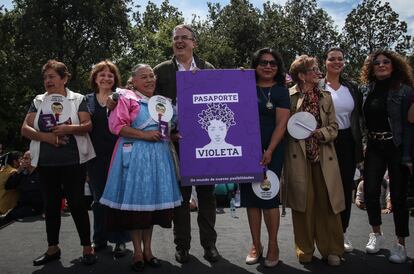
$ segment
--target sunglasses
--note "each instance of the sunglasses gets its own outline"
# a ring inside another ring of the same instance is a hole
[[[181,40],[185,41],[190,40],[194,40],[194,38],[192,37],[190,37],[186,35],[176,35],[178,36],[174,36],[173,39],[175,41],[177,41],[181,39]]]
[[[391,60],[387,59],[383,59],[382,61],[380,60],[374,60],[373,63],[374,66],[378,66],[382,64],[385,65],[391,64]]]
[[[270,67],[277,67],[277,62],[274,60],[260,60],[258,64],[261,66],[266,67],[264,66],[270,65]]]

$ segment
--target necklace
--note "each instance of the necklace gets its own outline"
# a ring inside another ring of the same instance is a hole
[[[109,94],[105,94],[107,95],[101,94],[103,95],[96,94],[96,98],[98,102],[101,107],[105,107],[106,105],[107,100],[108,98],[112,93],[112,92]]]
[[[261,93],[266,100],[267,101],[266,104],[266,108],[270,110],[274,107],[272,102],[271,101],[271,88],[273,87],[269,87],[267,94],[267,97],[261,87],[259,87],[259,89],[261,92]]]

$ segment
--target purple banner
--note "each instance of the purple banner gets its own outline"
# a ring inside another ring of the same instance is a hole
[[[196,72],[177,72],[177,102],[179,125],[179,131],[183,138],[180,141],[180,172],[182,185],[207,185],[232,182],[242,183],[263,181],[263,169],[259,163],[262,157],[256,88],[254,70],[200,70]]]

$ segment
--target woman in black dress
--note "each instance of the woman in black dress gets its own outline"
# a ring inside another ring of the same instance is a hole
[[[268,168],[274,172],[280,177],[282,168],[284,150],[283,137],[285,133],[290,113],[290,104],[289,93],[285,85],[285,76],[283,63],[280,55],[270,48],[264,48],[259,50],[254,54],[251,67],[256,70],[257,95],[259,106],[259,114],[261,133],[261,139],[263,154],[261,165]],[[277,265],[279,261],[279,252],[277,240],[277,236],[279,225],[279,197],[277,196],[269,200],[264,200],[256,196],[253,191],[251,184],[241,184],[241,205],[246,207],[253,244],[246,258],[246,264],[256,264],[263,253],[263,248],[260,238],[262,214],[269,234],[268,249],[266,259],[264,263],[266,267],[273,267]]]
[[[90,85],[94,92],[86,95],[88,109],[90,113],[93,126],[90,135],[97,157],[88,162],[88,175],[94,200],[92,206],[94,217],[94,224],[93,243],[95,252],[107,247],[107,242],[116,243],[113,252],[115,257],[123,257],[126,253],[125,243],[130,240],[128,232],[107,232],[105,225],[105,209],[99,202],[105,188],[107,176],[112,155],[113,150],[118,137],[109,131],[108,122],[108,117],[109,111],[106,106],[108,98],[112,95],[116,88],[121,85],[121,79],[117,66],[110,61],[106,60],[95,65],[92,70],[90,76]]]

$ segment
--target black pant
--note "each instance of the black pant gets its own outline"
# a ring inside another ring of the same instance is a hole
[[[93,225],[94,229],[93,238],[94,243],[99,244],[103,244],[109,241],[116,244],[126,243],[126,242],[130,241],[129,233],[127,231],[117,232],[108,232],[105,225],[106,211],[105,206],[99,203],[99,201],[104,191],[112,154],[107,155],[100,155],[93,159],[88,162],[87,167],[90,185],[93,196],[92,210],[94,218],[93,219]]]
[[[364,195],[370,226],[378,226],[382,224],[381,219],[380,194],[381,190],[381,184],[386,170],[388,169],[388,173],[390,181],[390,192],[396,235],[400,237],[405,237],[409,236],[408,224],[409,220],[408,210],[406,205],[408,178],[409,173],[407,167],[401,165],[402,147],[396,148],[392,140],[381,141],[369,140],[367,146],[364,167]]]
[[[198,216],[197,220],[199,228],[201,246],[202,245],[205,249],[216,245],[217,234],[214,228],[216,217],[216,202],[214,194],[214,185],[205,185],[203,186],[196,186],[197,197],[198,201]],[[191,232],[191,226],[189,202],[191,196],[192,186],[181,187],[181,192],[183,199],[181,206],[174,208],[174,241],[177,249],[183,249],[190,250]]]
[[[345,233],[349,225],[351,211],[352,199],[352,192],[354,181],[354,177],[356,165],[355,161],[355,144],[350,127],[349,129],[339,130],[337,138],[334,143],[339,165],[341,178],[342,181],[345,199],[345,210],[341,212],[341,218],[343,230],[344,234]]]
[[[91,244],[90,237],[90,228],[89,217],[85,201],[84,200],[84,187],[86,176],[86,168],[85,163],[81,165],[46,167],[38,167],[39,176],[42,188],[42,192],[44,196],[45,209],[46,227],[47,237],[49,246],[56,245],[59,243],[59,233],[61,222],[61,208],[62,190],[64,193],[66,198],[81,241],[81,246],[88,246]]]
[[[0,225],[3,225],[15,220],[22,218],[40,215],[42,213],[43,209],[43,204],[33,205],[24,205],[18,204],[17,206],[8,212],[6,216],[5,215],[3,219],[0,219]]]

